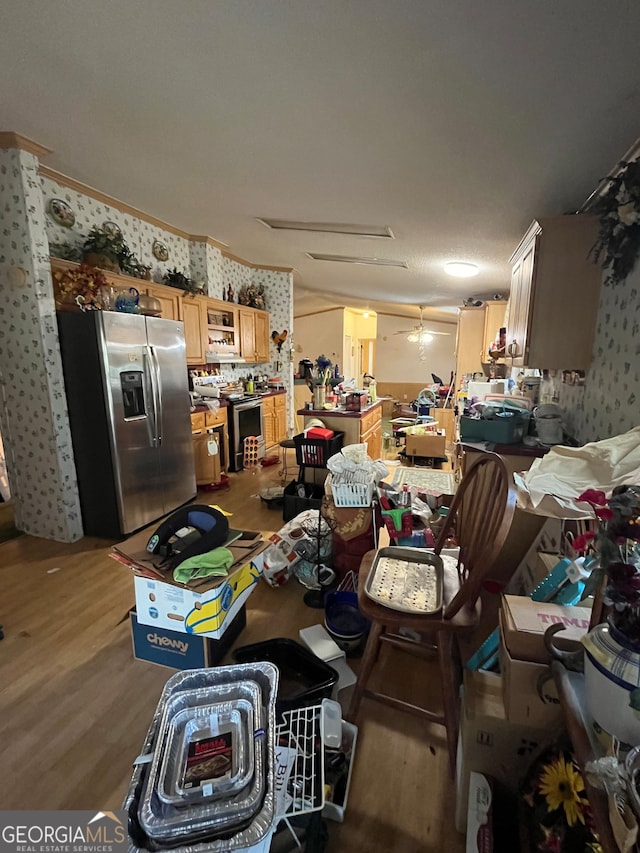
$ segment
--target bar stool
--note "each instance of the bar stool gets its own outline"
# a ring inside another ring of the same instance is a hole
[[[287,449],[295,449],[295,441],[291,438],[287,438],[278,443],[282,450],[282,467],[278,474],[283,482],[288,478],[287,453]]]

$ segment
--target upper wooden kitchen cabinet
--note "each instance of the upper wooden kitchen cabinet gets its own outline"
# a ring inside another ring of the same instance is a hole
[[[483,307],[464,307],[459,309],[459,313],[456,344],[456,381],[459,386],[464,375],[477,373],[482,371],[481,355],[485,333],[485,312]]]
[[[499,330],[505,326],[506,310],[508,302],[505,300],[486,301],[484,308],[484,335],[481,356],[481,362],[490,362],[489,351],[491,346],[499,336]],[[503,361],[502,358],[497,361]]]
[[[240,355],[249,362],[259,363],[269,361],[269,313],[245,307],[240,307],[238,312],[239,316],[240,336]]]
[[[188,364],[203,364],[206,359],[206,343],[208,338],[206,302],[203,298],[180,297],[180,318],[184,324],[184,328],[186,347],[186,360]]]
[[[286,408],[286,394],[279,394],[263,398],[263,418],[265,445],[268,448],[278,444],[287,437]]]
[[[161,316],[165,319],[180,320],[180,309],[182,298],[182,293],[174,288],[158,284],[147,284],[145,288],[147,295],[155,298],[161,303]]]
[[[598,223],[596,218],[584,215],[568,215],[534,221],[518,246],[511,259],[512,268],[506,351],[507,362],[517,366],[537,368],[586,370],[590,365],[602,273],[601,268],[590,260],[588,255],[597,238]]]

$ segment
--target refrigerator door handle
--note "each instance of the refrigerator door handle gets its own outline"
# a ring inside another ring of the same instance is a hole
[[[157,385],[157,376],[154,363],[152,347],[146,345],[144,355],[146,365],[145,374],[149,377],[151,388],[151,401],[150,412],[148,412],[147,422],[151,447],[158,447],[157,398],[158,398]]]
[[[151,346],[149,347],[153,363],[153,370],[155,374],[155,386],[156,390],[155,405],[155,411],[156,435],[159,447],[162,445],[163,423],[163,409],[162,382],[159,362],[155,347]]]

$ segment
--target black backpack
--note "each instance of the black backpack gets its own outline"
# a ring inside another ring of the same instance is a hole
[[[198,554],[205,553],[223,545],[227,541],[229,529],[227,518],[220,512],[209,506],[196,504],[183,507],[175,512],[160,524],[148,541],[146,549],[150,554],[156,554],[163,558],[162,563],[163,567],[171,570],[185,560]],[[181,536],[177,534],[185,528],[194,528]]]

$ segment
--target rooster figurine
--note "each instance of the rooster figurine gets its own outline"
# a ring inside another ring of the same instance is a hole
[[[287,338],[288,332],[286,329],[280,333],[274,330],[271,335],[271,339],[278,349],[278,353],[280,353],[283,344]]]

